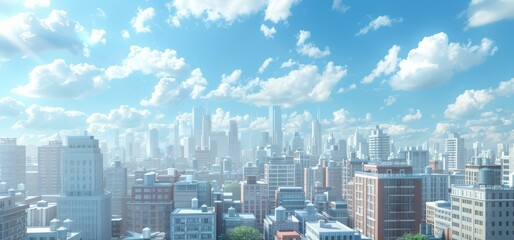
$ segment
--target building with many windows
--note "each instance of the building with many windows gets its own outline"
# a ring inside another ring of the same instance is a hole
[[[372,130],[370,135],[369,136],[368,140],[369,148],[369,159],[372,161],[386,161],[388,158],[391,151],[391,145],[390,138],[387,134],[383,133],[383,130],[379,128],[378,124],[375,130]]]
[[[486,239],[505,240],[514,238],[514,187],[505,185],[467,185],[465,186],[454,186],[451,193],[452,203],[452,215],[451,238],[455,240],[472,239]]]
[[[248,176],[246,181],[240,182],[241,191],[241,195],[242,213],[250,213],[255,215],[256,219],[256,224],[257,228],[261,231],[263,230],[263,221],[269,209],[268,204],[269,204],[268,199],[269,196],[268,191],[268,184],[263,181],[257,181],[256,176]]]
[[[337,221],[330,221],[321,220],[314,222],[306,222],[306,229],[305,238],[308,240],[324,240],[328,239],[332,240],[361,240],[361,236],[358,232]]]
[[[174,210],[171,214],[170,221],[170,234],[168,239],[173,240],[184,239],[201,240],[215,240],[217,235],[216,228],[216,213],[208,208],[205,204],[200,209],[182,208],[178,208]]]
[[[23,196],[11,189],[6,196],[0,196],[0,239],[5,240],[14,240],[25,239],[26,235],[27,215],[25,211],[29,206],[23,202]]]
[[[26,183],[26,155],[25,146],[17,145],[17,138],[0,138],[0,182],[5,182],[8,189],[12,188],[15,189],[19,183]]]

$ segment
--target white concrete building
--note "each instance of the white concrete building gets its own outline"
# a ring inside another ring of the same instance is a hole
[[[182,208],[178,208],[174,210],[171,214],[170,223],[170,234],[168,239],[173,240],[181,239],[204,240],[215,240],[217,235],[216,230],[216,213],[208,208],[205,204],[200,209]]]
[[[68,147],[64,152],[62,156],[63,165],[62,172],[62,179],[61,194],[57,200],[59,219],[74,219],[76,230],[82,232],[84,240],[92,239],[109,239],[111,236],[111,193],[103,191],[103,157],[100,151],[99,142],[92,136],[83,135],[85,136],[72,136],[68,137]]]
[[[327,222],[324,220],[320,220],[316,222],[306,222],[306,229],[305,238],[308,240],[320,240],[331,239],[361,240],[361,235],[356,231],[337,221],[331,221]]]

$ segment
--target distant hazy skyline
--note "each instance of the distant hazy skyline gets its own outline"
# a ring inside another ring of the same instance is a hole
[[[268,105],[282,105],[284,141],[289,141],[293,132],[300,131],[306,139],[310,135],[311,120],[316,118],[318,108],[324,135],[332,131],[337,138],[346,137],[359,125],[365,133],[379,123],[399,146],[416,144],[432,138],[441,138],[451,131],[459,132],[470,141],[480,140],[490,144],[514,141],[513,109],[514,81],[514,1],[407,1],[294,0],[160,1],[100,1],[0,0],[0,129],[2,137],[18,137],[21,144],[43,144],[60,129],[62,135],[79,134],[86,130],[99,139],[112,141],[112,129],[117,128],[143,134],[151,128],[166,129],[166,134],[159,135],[162,141],[177,118],[185,123],[191,121],[191,110],[194,105],[205,105],[212,116],[212,130],[228,131],[229,120],[237,120],[241,133],[250,128],[260,131],[268,130]],[[190,134],[187,125],[181,133]]]

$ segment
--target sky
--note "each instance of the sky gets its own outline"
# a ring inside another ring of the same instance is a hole
[[[161,130],[160,141],[167,141],[168,130],[181,120],[181,136],[187,136],[190,131],[191,110],[194,105],[205,105],[212,117],[214,131],[227,131],[230,120],[237,120],[241,132],[268,130],[267,114],[269,105],[282,105],[285,140],[297,130],[308,139],[312,119],[319,118],[325,135],[332,132],[336,138],[348,137],[357,126],[363,134],[378,125],[400,146],[414,146],[430,139],[441,139],[451,132],[461,133],[469,142],[480,141],[491,146],[500,142],[512,143],[514,139],[513,111],[514,77],[514,0],[430,1],[390,0],[378,1],[350,0],[236,0],[103,1],[0,0],[0,137],[17,137],[20,143],[40,145],[55,137],[58,131],[63,135],[81,134],[85,130],[101,139],[111,139],[113,129],[119,128],[121,133],[134,132],[142,138],[151,127]]]

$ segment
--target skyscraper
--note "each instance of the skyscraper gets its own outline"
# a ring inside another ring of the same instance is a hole
[[[20,183],[26,183],[25,175],[26,167],[26,159],[25,146],[17,145],[17,138],[0,138],[0,181],[7,182],[7,189],[11,188],[16,189],[16,186]]]
[[[241,166],[241,150],[239,141],[238,136],[238,126],[236,121],[235,120],[231,120],[230,122],[228,138],[229,154],[232,158],[233,162],[236,166]]]
[[[181,150],[180,137],[180,121],[176,119],[176,123],[174,127],[174,140],[173,153],[175,157],[182,157],[183,155]]]
[[[124,217],[125,216],[124,212],[124,208],[128,199],[127,196],[127,167],[122,166],[122,161],[116,160],[114,164],[110,167],[106,169],[106,191],[110,192],[112,197],[111,202],[111,211],[112,215],[116,215]]]
[[[136,156],[136,152],[134,140],[134,133],[132,132],[128,132],[125,136],[125,141],[126,159],[129,161],[135,161]]]
[[[318,119],[312,121],[311,142],[311,155],[315,156],[319,156],[323,153],[322,138],[321,127],[320,123]]]
[[[372,130],[368,140],[369,144],[369,156],[371,161],[386,161],[388,158],[390,154],[391,147],[390,138],[387,134],[383,133],[382,129],[380,129],[378,125],[377,125],[375,130]]]
[[[156,129],[152,129],[149,131],[148,140],[148,153],[150,158],[160,158],[160,154],[159,143],[158,138],[159,140],[158,134],[158,130]]]
[[[49,145],[38,147],[38,160],[39,190],[39,194],[52,195],[58,194],[60,190],[61,186],[61,154],[64,149],[62,141],[59,139],[49,141]]]
[[[294,152],[298,150],[303,151],[304,149],[304,140],[301,136],[299,132],[295,132],[291,141],[291,150]]]
[[[282,127],[281,110],[280,106],[270,106],[269,109],[269,113],[270,129],[269,133],[271,134],[271,144],[276,146],[277,148],[281,150],[283,145],[283,136]]]
[[[62,156],[62,178],[61,193],[57,200],[58,204],[58,219],[73,219],[77,230],[83,233],[83,239],[110,239],[111,235],[111,193],[103,191],[103,158],[99,146],[99,142],[92,136],[83,135],[85,136],[68,136],[68,148],[65,149]]]
[[[209,149],[210,144],[210,138],[212,130],[211,121],[211,117],[209,114],[205,114],[203,117],[202,125],[201,144],[201,148],[202,150],[207,149]]]
[[[466,163],[465,158],[465,150],[464,145],[465,143],[463,138],[461,138],[459,134],[455,133],[449,134],[447,139],[444,140],[444,152],[447,154],[448,170],[455,170],[460,169],[460,170],[464,169]]]
[[[206,113],[205,109],[203,106],[199,105],[198,106],[194,106],[192,110],[193,119],[192,120],[191,137],[193,137],[195,142],[194,147],[195,149],[197,145],[201,145],[201,141],[202,129],[203,118]]]

